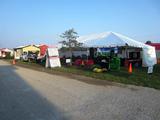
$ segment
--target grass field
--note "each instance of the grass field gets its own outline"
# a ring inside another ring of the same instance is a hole
[[[156,65],[154,68],[154,73],[152,75],[148,75],[147,72],[147,68],[133,68],[133,72],[132,74],[128,73],[128,72],[127,68],[121,67],[122,68],[118,71],[110,71],[101,73],[97,73],[90,71],[82,69],[78,69],[75,67],[69,67],[53,68],[53,70],[64,72],[75,73],[73,74],[84,75],[90,77],[91,77],[103,80],[107,80],[109,81],[122,83],[127,84],[133,84],[133,85],[149,87],[153,88],[160,89],[160,65]]]
[[[19,62],[16,64],[20,64],[25,65],[24,67],[32,68],[37,69],[42,69],[43,67],[43,71],[48,71],[52,73],[52,72],[54,73],[55,71],[65,73],[65,74],[69,73],[74,74],[81,75],[98,79],[103,80],[104,80],[121,83],[126,84],[130,84],[139,86],[152,87],[150,88],[160,89],[160,65],[155,65],[154,67],[154,71],[152,75],[148,75],[147,72],[147,68],[133,68],[133,73],[131,74],[129,74],[127,68],[123,67],[118,71],[109,71],[101,73],[96,73],[90,70],[87,70],[82,67],[74,67],[76,66],[68,67],[64,67],[48,69],[44,69],[44,66],[38,65],[40,64],[25,62]]]

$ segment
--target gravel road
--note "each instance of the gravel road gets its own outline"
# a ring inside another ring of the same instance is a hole
[[[0,60],[0,120],[160,120],[160,91],[155,89],[142,87],[132,86],[100,85],[96,85],[90,84],[67,77],[62,76],[54,75],[21,67],[11,65],[4,61]]]

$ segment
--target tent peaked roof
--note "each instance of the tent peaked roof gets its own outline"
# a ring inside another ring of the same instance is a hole
[[[126,45],[134,47],[140,47],[140,48],[144,47],[148,47],[149,46],[145,44],[137,41],[126,36],[122,35],[118,33],[112,32],[104,32],[102,33],[89,35],[87,36],[82,36],[77,40],[80,42],[84,43],[84,45],[92,47],[107,47],[122,46],[126,46]]]

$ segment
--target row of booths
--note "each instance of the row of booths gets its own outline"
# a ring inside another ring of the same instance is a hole
[[[58,50],[59,49],[55,46],[50,46],[43,44],[39,44],[41,45],[31,45],[21,46],[14,48],[14,59],[28,62],[35,62],[45,66],[46,67],[59,67],[61,66],[60,61]]]
[[[138,48],[134,48],[130,47],[126,48],[126,47],[108,47],[97,48],[91,47],[84,50],[78,51],[73,51],[73,56],[85,59],[90,59],[94,60],[94,63],[100,63],[100,61],[104,59],[105,59],[107,63],[111,58],[116,57],[120,58],[120,65],[123,66],[128,66],[128,65],[131,61],[136,67],[141,66],[142,62],[142,57],[141,53],[142,49]],[[15,59],[21,59],[21,57],[25,54],[36,54],[37,56],[37,58],[42,58],[46,53],[46,49],[47,51],[48,46],[43,44],[44,45],[30,45],[22,46],[15,48],[14,49],[14,55]],[[59,51],[61,59],[63,56],[69,57],[69,55],[67,56],[67,51]],[[114,52],[114,57],[113,55]]]
[[[126,67],[131,63],[136,67],[142,66],[151,67],[149,66],[154,66],[157,62],[156,56],[155,47],[150,46],[132,39],[120,34],[112,32],[107,32],[99,34],[86,36],[85,36],[78,38],[78,41],[83,43],[84,45],[83,50],[76,51],[72,51],[72,58],[75,63],[84,63],[83,60],[85,60],[85,63],[90,64],[99,64],[102,66],[106,66],[107,68],[112,67],[118,69],[122,66],[126,66]],[[36,54],[37,58],[42,58],[45,54],[46,56],[46,51],[48,48],[48,46],[43,44],[44,45],[32,45],[22,46],[14,48],[14,55],[15,59],[19,59],[26,54]],[[51,55],[50,59],[51,58],[58,58],[53,56],[59,56],[59,54],[62,60],[70,57],[70,51],[60,49],[58,55]],[[55,50],[49,50],[52,52],[48,52],[48,54],[58,50],[53,49]]]

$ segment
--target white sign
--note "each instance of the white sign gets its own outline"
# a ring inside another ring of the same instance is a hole
[[[60,67],[61,65],[60,66],[60,61],[58,57],[54,57],[56,58],[50,58],[49,60],[51,69],[53,67]]]
[[[153,73],[153,66],[149,66],[151,67],[148,67],[148,72],[146,73],[150,74]]]
[[[59,48],[48,48],[48,55],[51,56],[59,56],[58,49]]]
[[[56,48],[49,48],[47,49],[46,60],[46,65],[44,66],[48,67],[52,67],[50,68],[55,67],[61,67],[61,65],[59,57],[58,49]]]
[[[66,63],[71,63],[71,59],[66,59]]]

